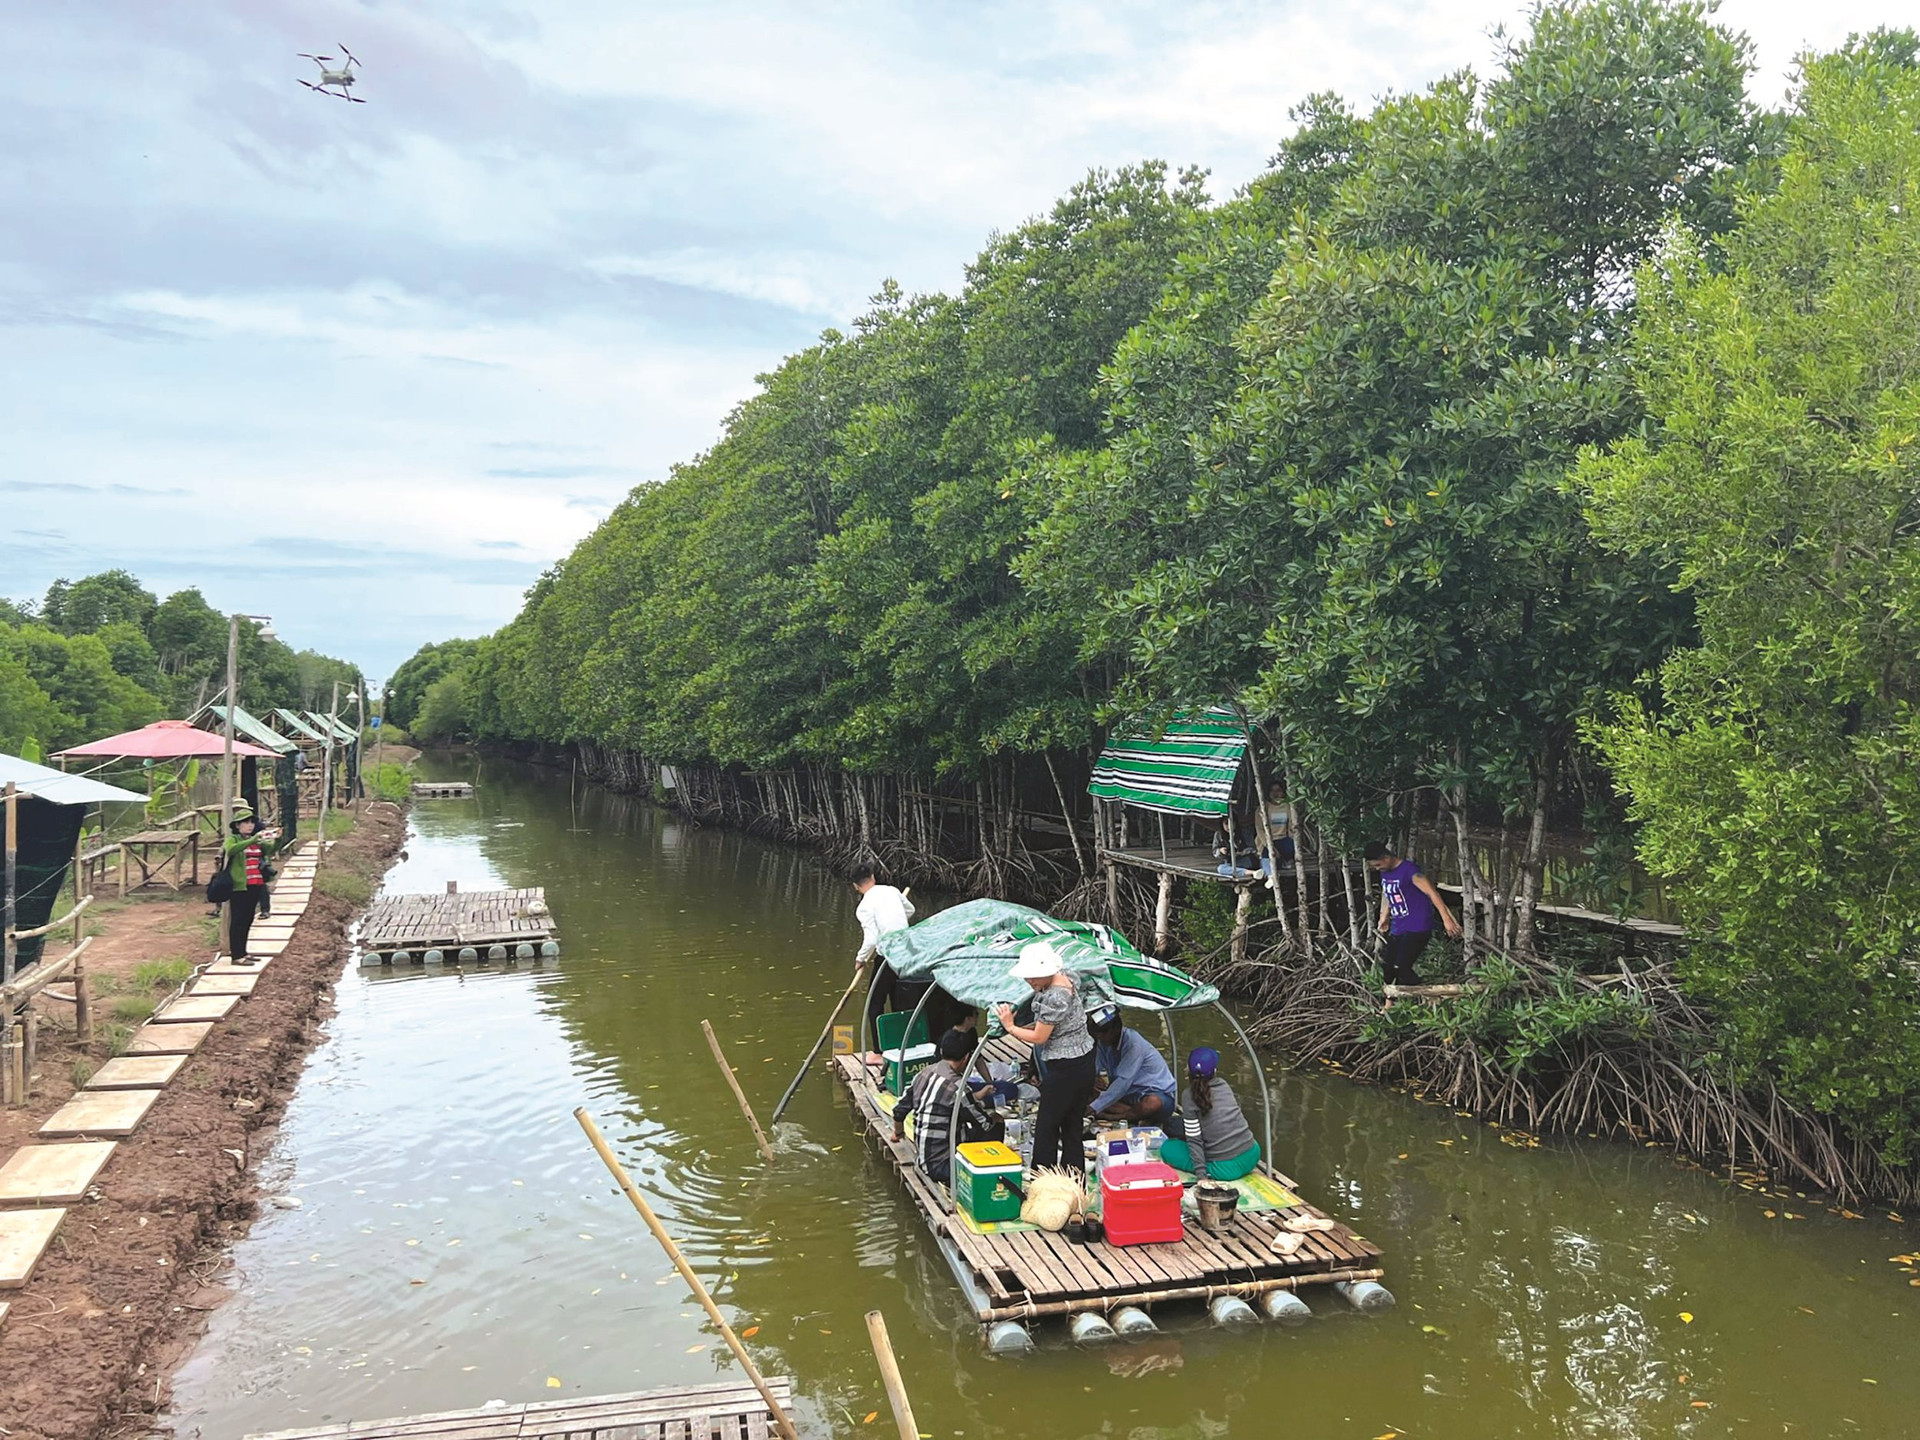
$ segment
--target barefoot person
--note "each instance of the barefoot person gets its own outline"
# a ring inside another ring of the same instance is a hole
[[[1440,892],[1412,860],[1400,857],[1379,842],[1369,842],[1364,851],[1365,862],[1380,874],[1383,894],[1377,925],[1387,941],[1382,968],[1385,985],[1411,986],[1420,984],[1415,965],[1431,939],[1437,916],[1449,936],[1458,936],[1461,928]]]

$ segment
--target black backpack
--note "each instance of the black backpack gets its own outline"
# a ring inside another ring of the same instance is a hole
[[[231,899],[235,889],[230,871],[224,864],[213,873],[206,885],[205,895],[208,902],[216,905],[221,904]]]

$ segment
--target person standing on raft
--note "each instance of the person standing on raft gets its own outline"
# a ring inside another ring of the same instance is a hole
[[[867,1013],[868,1025],[899,998],[900,985],[892,967],[876,954],[878,942],[884,935],[907,928],[915,911],[906,894],[892,885],[879,883],[876,870],[869,864],[855,870],[851,883],[860,900],[855,914],[862,928],[862,941],[854,962],[857,969],[871,960],[877,961],[879,969],[870,991]]]
[[[1190,1051],[1187,1064],[1188,1088],[1181,1094],[1176,1119],[1165,1127],[1171,1134],[1161,1147],[1161,1159],[1169,1165],[1202,1178],[1233,1182],[1253,1172],[1261,1161],[1261,1149],[1229,1083],[1217,1075],[1219,1053],[1208,1046]]]
[[[1377,925],[1387,942],[1383,960],[1383,980],[1386,985],[1413,986],[1420,983],[1415,964],[1431,940],[1436,914],[1450,937],[1460,935],[1460,926],[1440,892],[1412,860],[1397,856],[1383,844],[1370,841],[1363,852],[1366,863],[1379,873],[1383,892]]]
[[[1040,1096],[1034,1131],[1033,1167],[1058,1167],[1085,1173],[1085,1117],[1096,1088],[1094,1041],[1073,979],[1065,972],[1057,952],[1043,940],[1026,944],[1010,974],[1026,981],[1034,990],[1031,1025],[1016,1024],[1014,1007],[1001,1002],[995,1010],[1007,1035],[1030,1044],[1039,1077]]]

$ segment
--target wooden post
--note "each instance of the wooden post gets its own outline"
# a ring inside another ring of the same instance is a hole
[[[21,1080],[20,1097],[23,1103],[30,1097],[31,1086],[37,1060],[37,1040],[38,1016],[29,1003],[22,1011],[23,1042],[21,1049]]]
[[[15,782],[7,782],[4,789],[4,952],[0,962],[0,983],[11,983],[17,962],[17,943],[15,934],[17,919],[18,793]]]
[[[756,1139],[766,1161],[771,1166],[774,1162],[774,1155],[757,1119],[754,1114],[733,1070],[727,1061],[720,1044],[709,1022],[703,1018],[701,1025],[713,1054],[723,1073],[743,1113],[750,1123]]]
[[[1236,887],[1236,897],[1230,954],[1234,964],[1241,964],[1246,960],[1248,919],[1252,897],[1252,886],[1241,885]]]
[[[1170,946],[1170,930],[1171,904],[1174,876],[1168,872],[1163,872],[1159,877],[1155,916],[1155,927],[1154,952],[1156,957],[1165,959]]]
[[[876,1309],[866,1313],[866,1321],[872,1345],[901,1440],[918,1440],[919,1434],[896,1357],[893,1351],[882,1312]]]
[[[786,1440],[800,1440],[791,1421],[739,1339],[718,1308],[706,1287],[688,1264],[678,1247],[615,1156],[583,1106],[573,1112],[601,1159],[615,1177],[621,1189],[641,1216],[681,1277],[693,1291],[733,1354],[767,1405],[779,1434]]]
[[[451,880],[446,882],[446,894],[453,895],[457,893],[457,881]]]
[[[0,1008],[0,1104],[10,1107],[20,1104],[20,1097],[16,1088],[16,1031],[11,1004]]]
[[[90,1045],[92,1038],[92,1021],[83,954],[76,962],[74,973],[76,1038],[81,1045]],[[73,926],[73,945],[80,948],[84,933],[84,922],[79,912],[82,901],[81,888],[81,870],[84,834],[84,823],[81,838],[76,839],[74,858],[73,885],[76,910]]]

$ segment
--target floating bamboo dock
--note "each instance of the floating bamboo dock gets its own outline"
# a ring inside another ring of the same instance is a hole
[[[488,891],[460,891],[450,881],[446,893],[384,895],[373,902],[362,925],[360,941],[363,957],[389,963],[524,959],[558,954],[556,930],[541,888]]]
[[[767,1440],[777,1433],[771,1412],[751,1382],[743,1381],[586,1398],[578,1400],[506,1405],[250,1435],[246,1440]],[[786,1413],[791,1416],[791,1381],[784,1377],[768,1377],[768,1385]]]
[[[1298,1197],[1296,1183],[1267,1164],[1259,1170],[1279,1204],[1250,1212],[1244,1206],[1224,1233],[1208,1232],[1190,1217],[1179,1242],[1122,1246],[1102,1242],[1074,1244],[1062,1234],[1035,1228],[978,1227],[957,1211],[946,1188],[928,1178],[914,1163],[911,1143],[893,1143],[891,1115],[877,1081],[881,1066],[874,1057],[835,1056],[834,1073],[850,1096],[867,1137],[890,1161],[909,1197],[916,1203],[982,1327],[1091,1313],[1110,1316],[1123,1308],[1237,1297],[1256,1307],[1275,1292],[1334,1286],[1363,1309],[1369,1297],[1391,1305],[1391,1296],[1363,1285],[1383,1278],[1380,1249],[1342,1224],[1304,1236],[1296,1252],[1282,1256],[1270,1247],[1290,1216],[1324,1214]],[[1020,1058],[1028,1047],[1002,1037],[981,1047],[988,1059]]]
[[[413,784],[411,793],[414,799],[437,798],[472,798],[475,792],[473,784],[469,782],[433,782],[417,781]]]

